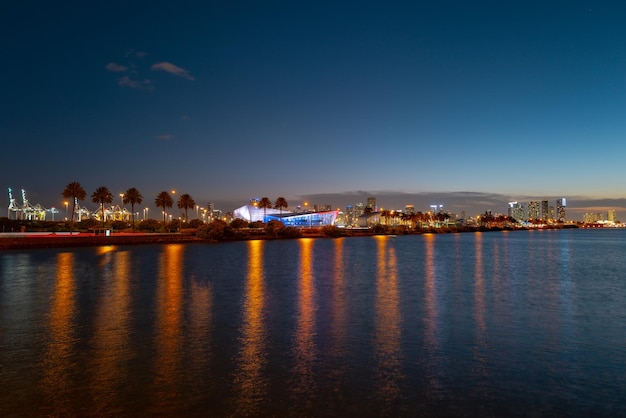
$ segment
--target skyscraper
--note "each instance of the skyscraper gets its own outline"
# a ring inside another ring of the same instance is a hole
[[[608,221],[615,223],[617,222],[616,210],[608,210],[608,218],[607,216]]]
[[[375,212],[376,210],[376,198],[373,196],[371,196],[367,198],[367,203],[366,207],[372,210],[372,212]]]
[[[542,218],[545,222],[546,221],[550,219],[549,205],[549,203],[547,200],[543,200],[541,203]]]
[[[537,201],[532,201],[528,203],[528,217],[529,221],[531,219],[535,220],[540,218],[539,211],[539,202]]]
[[[508,215],[510,217],[520,222],[524,221],[523,210],[523,206],[516,201],[514,202],[509,202]]]
[[[564,198],[560,198],[559,200],[558,198],[556,202],[557,206],[557,221],[560,222],[565,222],[566,220],[566,199]]]

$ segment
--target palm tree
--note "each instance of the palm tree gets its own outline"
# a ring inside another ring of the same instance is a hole
[[[102,186],[97,188],[95,192],[92,194],[91,199],[93,203],[98,203],[101,205],[102,217],[102,223],[103,229],[105,224],[105,212],[104,207],[105,203],[113,203],[113,195],[106,186]]]
[[[154,203],[159,208],[163,208],[163,228],[165,232],[166,218],[166,214],[165,212],[166,208],[171,208],[173,205],[173,200],[169,193],[165,191],[161,191],[157,196]]]
[[[275,205],[274,208],[279,210],[282,217],[282,209],[285,208],[285,209],[288,208],[288,203],[284,197],[278,197],[275,202]]]
[[[188,194],[182,194],[179,198],[177,203],[177,207],[180,209],[184,209],[185,211],[185,220],[188,221],[188,210],[189,208],[193,209],[195,206],[195,202],[193,198]]]
[[[77,201],[83,201],[86,197],[86,192],[82,186],[77,182],[70,182],[66,187],[62,193],[62,196],[66,199],[71,199],[72,203],[72,211],[70,221],[70,235],[73,230],[73,225],[75,209]]]
[[[381,217],[384,217],[385,219],[385,224],[388,225],[389,223],[389,219],[391,212],[390,210],[382,210],[381,213]]]
[[[266,209],[269,208],[271,209],[273,207],[271,202],[269,198],[268,197],[264,197],[259,201],[258,206],[259,208],[263,208],[264,210],[264,216],[263,221],[266,222]]]
[[[123,204],[131,204],[132,220],[132,229],[135,233],[135,217],[134,204],[142,204],[143,197],[137,188],[131,187],[123,194]]]

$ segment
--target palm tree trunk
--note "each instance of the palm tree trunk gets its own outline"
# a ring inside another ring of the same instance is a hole
[[[132,219],[132,228],[133,234],[135,231],[135,217],[134,204],[132,203],[131,202]]]

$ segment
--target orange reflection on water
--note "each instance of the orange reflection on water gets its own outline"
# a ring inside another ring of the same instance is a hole
[[[424,269],[425,273],[424,284],[425,320],[425,339],[431,351],[433,356],[439,345],[437,331],[438,308],[437,303],[436,276],[435,269],[435,234],[424,234],[425,253],[424,258]]]
[[[486,332],[485,311],[486,307],[485,292],[484,270],[483,263],[483,233],[477,232],[474,237],[475,241],[474,296],[474,321],[476,328],[476,343],[474,353],[476,361],[476,370],[473,372],[478,376],[487,374],[487,370],[485,366],[487,361]],[[476,385],[476,390],[481,390],[480,385]]]
[[[485,311],[486,307],[485,294],[484,271],[483,262],[483,236],[481,232],[476,232],[475,237],[474,288],[474,302],[475,306],[474,313],[475,320],[478,331],[477,336],[478,340],[484,340],[486,327],[485,320]]]
[[[376,321],[375,348],[378,361],[376,382],[380,382],[378,390],[381,401],[384,402],[383,410],[389,410],[400,393],[399,380],[403,378],[401,371],[401,318],[399,302],[397,268],[395,249],[388,246],[389,237],[383,236],[377,236],[377,270],[376,293]]]
[[[157,312],[155,346],[156,352],[154,368],[155,379],[154,383],[155,393],[154,398],[159,404],[155,405],[156,410],[160,415],[169,412],[163,407],[176,405],[177,401],[182,395],[180,382],[184,372],[181,367],[183,354],[182,345],[183,334],[181,329],[183,312],[182,307],[182,275],[184,246],[180,244],[172,244],[164,247],[160,260],[157,294]]]
[[[442,385],[440,381],[440,377],[441,357],[439,353],[440,347],[438,323],[439,319],[439,311],[437,297],[437,284],[435,254],[435,246],[436,234],[424,234],[424,333],[425,349],[429,358],[427,365],[429,369],[427,377],[429,385],[432,390],[437,391]]]
[[[188,309],[189,319],[190,317],[188,332],[190,338],[186,346],[189,353],[202,353],[193,356],[189,356],[187,360],[188,367],[186,367],[185,373],[187,377],[186,381],[196,381],[199,387],[203,387],[210,391],[215,387],[215,382],[210,380],[210,376],[207,371],[213,357],[213,353],[209,347],[211,347],[212,331],[213,326],[212,319],[213,290],[209,283],[200,283],[196,280],[192,280],[190,284],[190,291],[188,297],[190,300]]]
[[[309,238],[298,239],[300,250],[300,267],[298,285],[298,307],[294,351],[295,362],[294,369],[294,382],[292,389],[295,398],[299,403],[307,405],[314,392],[313,384],[315,380],[313,374],[313,367],[316,354],[314,338],[315,332],[315,311],[312,252],[313,240]]]
[[[70,403],[73,384],[71,376],[75,367],[71,360],[76,339],[74,325],[76,306],[75,298],[74,253],[58,253],[57,258],[57,269],[55,286],[49,318],[49,340],[42,367],[44,375],[41,383],[44,396],[44,409],[46,415],[55,416],[74,416],[73,407]]]
[[[132,356],[128,343],[129,334],[130,296],[129,284],[130,278],[130,264],[128,251],[119,252],[99,251],[98,253],[103,256],[100,267],[103,271],[101,293],[96,310],[96,316],[93,341],[94,346],[92,391],[93,395],[91,410],[95,415],[103,414],[119,413],[123,410],[121,405],[115,405],[119,389],[118,384],[126,379],[124,363]],[[105,269],[110,269],[108,275]]]
[[[245,301],[243,307],[244,313],[240,352],[239,353],[239,365],[235,380],[237,396],[237,416],[251,416],[258,415],[260,411],[258,403],[264,398],[267,384],[263,374],[267,359],[266,338],[266,332],[264,322],[264,308],[265,300],[263,255],[264,241],[260,240],[247,241],[248,251],[248,268]]]
[[[343,252],[344,238],[334,239],[335,247],[334,253],[335,257],[335,264],[333,274],[332,309],[331,334],[333,335],[331,353],[335,356],[339,357],[343,355],[345,350],[345,340],[347,321],[346,287],[344,273]]]

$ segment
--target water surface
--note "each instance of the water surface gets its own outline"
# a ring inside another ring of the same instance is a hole
[[[626,415],[626,231],[563,230],[383,237],[239,242],[215,245],[194,244],[13,251],[0,252],[0,415],[5,416],[381,416],[607,416]]]

